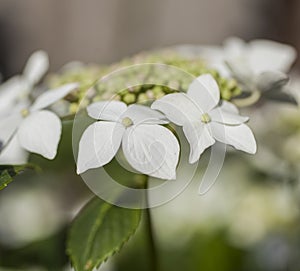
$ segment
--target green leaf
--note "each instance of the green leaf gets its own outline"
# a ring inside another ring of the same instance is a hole
[[[19,175],[25,171],[27,169],[36,169],[36,166],[35,166],[31,164],[25,164],[27,165],[9,166],[0,166],[0,190],[1,190],[7,187],[9,183],[11,183],[15,177]]]
[[[67,252],[71,259],[72,264],[76,271],[90,271],[99,266],[111,256],[115,253],[119,251],[122,247],[135,232],[139,224],[141,217],[141,210],[126,209],[115,206],[103,201],[96,197],[87,204],[79,214],[73,223],[69,235],[67,247]]]

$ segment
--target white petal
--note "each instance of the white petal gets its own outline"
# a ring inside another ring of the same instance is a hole
[[[287,84],[289,80],[289,76],[286,74],[282,72],[278,71],[266,71],[268,72],[263,72],[258,75],[255,79],[257,88],[260,92],[263,92],[272,91],[276,89],[282,88]]]
[[[131,128],[127,129],[123,137],[122,146],[124,154],[130,165],[141,173],[158,178],[169,180],[170,179],[176,179],[176,167],[178,162],[179,152],[179,145],[177,140],[173,133],[165,127],[158,125],[153,125],[141,124],[143,125],[132,126]]]
[[[53,113],[49,111],[38,111],[31,114],[23,120],[20,127],[17,132],[20,143],[22,147],[30,152],[37,153],[45,157],[45,158],[52,159],[56,156],[58,144],[60,139],[61,133],[61,122],[59,118]]]
[[[220,95],[220,91],[217,83],[213,77],[209,74],[204,74],[195,79],[190,85],[187,93],[189,97],[191,97],[197,104],[202,111],[206,112],[210,111],[213,108],[219,103]]]
[[[249,119],[250,118],[243,116],[238,115],[240,114],[233,113],[225,109],[221,109],[221,107],[217,107],[209,112],[209,116],[211,117],[212,121],[230,125],[238,125],[247,122]]]
[[[0,164],[3,165],[15,165],[26,164],[28,159],[29,153],[21,147],[20,143],[19,143],[17,135],[15,135],[8,144],[3,150],[0,154]]]
[[[0,151],[2,147],[1,146],[5,145],[16,131],[22,120],[22,116],[19,114],[16,114],[0,119]]]
[[[240,150],[253,154],[256,153],[257,146],[256,145],[256,141],[254,136],[251,130],[247,125],[243,124],[236,126],[230,126],[212,122],[208,125],[211,127],[212,134],[215,139],[221,142],[231,145],[237,149]]]
[[[217,70],[220,74],[222,76],[227,78],[230,77],[230,72],[226,64],[225,65],[225,60],[227,56],[226,52],[222,47],[218,46],[200,46],[199,50],[201,51],[201,58],[207,62],[207,65],[213,69]]]
[[[29,93],[30,89],[26,81],[22,79],[22,78],[18,76],[15,76],[10,79],[1,85],[0,86],[0,116],[5,116],[12,113],[12,111],[15,108],[16,104],[23,100],[25,96]]]
[[[246,53],[247,47],[247,43],[243,40],[237,37],[229,37],[231,38],[227,38],[224,42],[224,48],[225,56],[226,60],[243,57]]]
[[[199,58],[199,57],[206,62],[209,67],[216,70],[224,77],[229,77],[230,75],[228,68],[225,64],[224,61],[226,55],[224,53],[223,47],[220,46],[208,45],[203,46],[199,45],[195,45],[185,44],[187,45],[182,45],[171,47],[177,52],[181,55],[187,58],[192,59]]]
[[[235,114],[239,114],[239,109],[232,103],[228,102],[224,100],[222,100],[220,107],[221,110],[224,110]]]
[[[296,58],[297,54],[295,49],[291,46],[268,40],[254,40],[249,43],[249,52],[248,50],[249,58],[249,62],[251,67],[257,74],[266,71],[271,70],[275,70],[284,72],[288,72]]]
[[[99,120],[99,119],[103,120],[112,121],[118,121],[121,115],[126,111],[127,107],[128,106],[124,103],[119,101],[105,101],[101,102],[96,102],[88,106],[87,109],[88,115],[93,118]]]
[[[192,100],[189,96],[184,93],[176,93],[167,95],[156,101],[152,104],[151,108],[158,110],[164,113],[169,120],[178,125],[182,126],[187,121],[195,120],[200,119],[202,112],[199,108]]]
[[[37,51],[32,54],[28,60],[23,73],[25,77],[32,86],[36,84],[40,81],[47,71],[49,67],[49,59],[47,53],[43,51]]]
[[[121,117],[122,118],[127,117],[131,119],[134,123],[135,124],[142,124],[140,123],[149,124],[165,124],[169,122],[164,115],[159,112],[152,109],[146,106],[134,104],[129,106],[127,110]]]
[[[256,75],[254,70],[252,70],[249,64],[248,58],[246,58],[246,52],[245,55],[243,57],[235,58],[229,60],[228,59],[226,63],[230,70],[233,77],[240,82],[245,83],[252,82],[252,81],[255,76]]]
[[[2,100],[7,100],[11,95],[15,96],[15,93],[19,94],[18,93],[21,88],[22,90],[23,82],[23,81],[21,77],[19,76],[14,76],[0,85],[0,94],[1,102],[6,102]]]
[[[120,146],[122,137],[124,133],[125,129],[121,124],[111,122],[101,121],[92,124],[85,130],[80,140],[79,146],[79,150],[77,162],[77,173],[80,174],[90,169],[101,167],[111,161],[117,152]]]
[[[248,48],[249,50],[248,44],[243,40],[237,37],[231,37],[227,39],[226,39],[224,43],[224,51],[226,56],[225,60],[228,67],[234,77],[241,82],[246,82],[254,76],[253,71],[249,65],[248,52]]]
[[[190,150],[189,163],[194,163],[199,159],[201,155],[205,150],[206,149],[215,143],[215,141],[213,137],[212,137],[207,125],[201,122],[202,121],[199,121],[195,122],[188,122],[184,124],[183,129],[185,135],[190,145]]]
[[[67,84],[62,86],[55,89],[49,90],[40,95],[35,101],[31,107],[31,111],[35,111],[46,108],[47,107],[58,101],[63,98],[72,91],[73,91],[78,88],[78,84],[76,83],[70,83],[72,84]]]

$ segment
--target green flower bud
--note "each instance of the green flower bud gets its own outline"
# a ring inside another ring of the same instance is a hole
[[[122,101],[126,103],[127,104],[131,104],[135,102],[136,100],[136,96],[132,93],[128,93],[124,95],[122,99]]]
[[[77,103],[71,103],[69,109],[70,114],[76,114],[77,110],[78,110],[79,104]]]
[[[138,97],[137,102],[142,104],[147,102],[149,100],[146,94],[144,93],[142,93],[138,95]]]

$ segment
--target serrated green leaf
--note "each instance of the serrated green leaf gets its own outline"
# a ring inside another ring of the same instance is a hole
[[[22,173],[27,169],[36,169],[35,165],[27,164],[26,165],[10,166],[0,166],[0,190],[1,190],[7,187],[9,183],[11,183],[15,177]]]
[[[70,231],[67,247],[67,252],[71,259],[72,264],[76,271],[90,271],[99,266],[111,256],[115,253],[119,251],[122,247],[135,232],[139,224],[141,216],[141,210],[126,209],[115,206],[103,201],[98,198],[93,198],[82,210],[74,221]]]

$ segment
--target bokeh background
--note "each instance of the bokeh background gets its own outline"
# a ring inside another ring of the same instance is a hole
[[[65,63],[72,60],[79,60],[87,62],[111,63],[123,57],[145,50],[170,45],[186,43],[199,43],[204,44],[221,43],[224,38],[235,35],[245,39],[250,39],[260,37],[270,38],[280,41],[290,43],[300,49],[300,3],[296,0],[191,0],[184,1],[178,0],[156,0],[150,1],[128,0],[71,0],[52,1],[48,0],[0,0],[0,31],[1,41],[0,45],[1,55],[0,62],[1,72],[5,75],[10,75],[19,71],[30,53],[36,49],[44,49],[50,54],[52,70],[55,70]]]
[[[300,177],[300,109],[289,105],[270,104],[262,108],[255,108],[246,112],[252,119],[250,124],[255,131],[259,145],[259,153],[253,157],[239,153],[230,153],[218,181],[206,195],[200,197],[197,192],[202,173],[201,168],[192,185],[174,201],[153,210],[156,233],[162,270],[245,271],[300,271],[300,265]],[[266,38],[291,44],[300,51],[300,0],[292,0],[100,0],[0,0],[0,71],[4,79],[21,71],[29,55],[37,49],[44,49],[49,53],[52,73],[67,63],[76,59],[85,63],[110,64],[141,51],[179,44],[220,44],[228,36],[238,36],[246,40],[257,38]],[[38,162],[45,172],[39,174],[27,172],[0,193],[0,270],[70,270],[65,251],[66,230],[71,220],[81,207],[92,195],[81,179],[76,175],[71,149],[71,123],[66,125],[58,157],[52,163],[33,155],[32,161]],[[137,234],[114,260],[108,262],[99,270],[149,270],[146,242],[142,226]],[[294,68],[293,88],[300,93],[300,87],[297,72],[300,62],[296,61]]]

